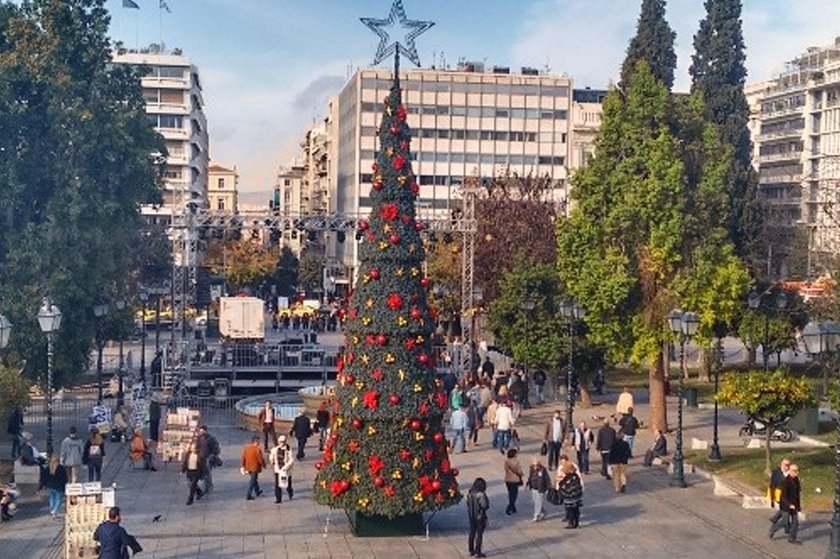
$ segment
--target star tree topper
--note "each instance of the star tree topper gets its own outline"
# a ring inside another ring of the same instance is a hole
[[[415,44],[415,39],[434,25],[434,22],[424,21],[408,20],[404,11],[402,0],[394,0],[388,19],[361,18],[362,22],[380,37],[380,42],[373,63],[377,64],[387,57],[396,54],[398,59],[400,52],[415,65],[421,66]],[[391,39],[391,31],[401,31],[405,34],[402,41]]]

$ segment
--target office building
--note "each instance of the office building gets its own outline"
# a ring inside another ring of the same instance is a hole
[[[208,169],[208,205],[210,209],[229,212],[237,212],[239,208],[238,197],[238,186],[239,176],[237,172],[236,166],[226,166],[211,162]]]
[[[113,63],[120,64],[142,65],[149,70],[141,79],[147,114],[154,127],[165,139],[167,152],[165,178],[162,193],[163,202],[161,206],[143,208],[143,212],[150,220],[168,223],[168,216],[181,210],[186,203],[193,202],[202,207],[209,207],[208,191],[209,139],[200,79],[198,69],[178,50],[167,52],[155,44],[145,50],[120,50],[114,55]]]

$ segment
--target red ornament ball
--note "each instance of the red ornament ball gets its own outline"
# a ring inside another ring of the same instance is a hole
[[[345,382],[345,385],[351,385],[355,383],[355,378],[353,374],[352,373],[348,373],[344,378]]]
[[[389,400],[390,404],[394,405],[398,405],[400,402],[400,397],[397,393],[392,393],[389,398]]]
[[[388,343],[388,339],[386,335],[381,333],[377,336],[377,344],[381,346],[383,346],[387,344]]]
[[[355,418],[351,420],[351,425],[353,428],[357,430],[361,429],[362,425],[362,421],[359,418]]]
[[[438,491],[441,489],[442,485],[440,481],[438,480],[434,480],[432,483],[432,489],[433,487],[434,491]]]
[[[410,185],[410,189],[412,193],[416,195],[419,193],[420,189],[419,184],[415,182],[414,182]]]
[[[399,134],[399,127],[395,125],[392,125],[389,130],[391,134],[395,136]]]
[[[385,481],[384,480],[381,476],[378,476],[374,478],[373,483],[376,487],[380,487],[384,486]]]
[[[388,307],[393,310],[400,310],[403,305],[403,300],[400,294],[396,293],[393,293],[388,296],[387,303]]]
[[[341,480],[341,487],[343,491],[345,491],[350,488],[350,483],[346,480]]]
[[[444,440],[444,436],[442,432],[438,431],[433,436],[433,440],[438,443],[442,442]]]
[[[320,460],[315,463],[315,466],[317,470],[321,470],[324,466],[325,465],[323,461],[321,460]]]
[[[427,277],[423,277],[420,281],[421,286],[425,289],[427,289],[432,285],[432,281]]]
[[[457,468],[453,468],[455,469],[452,469],[452,474],[457,477],[459,474],[459,470]]]
[[[420,231],[424,230],[425,226],[423,222],[419,221],[416,221],[414,226],[416,231]]]
[[[428,355],[424,353],[423,353],[418,356],[418,358],[419,362],[424,365],[427,365],[430,361],[430,359]]]
[[[370,278],[374,280],[378,280],[381,276],[380,272],[378,268],[372,268],[369,272],[369,274]]]
[[[370,225],[366,220],[359,220],[358,224],[358,228],[362,231],[367,231]]]
[[[411,318],[417,320],[418,320],[423,317],[422,316],[422,312],[419,308],[415,307],[411,309],[410,314]]]
[[[420,431],[422,427],[422,422],[418,419],[412,419],[409,425],[410,427],[413,431]]]
[[[390,235],[389,240],[392,245],[397,245],[400,243],[401,239],[399,234],[395,233],[394,233]]]

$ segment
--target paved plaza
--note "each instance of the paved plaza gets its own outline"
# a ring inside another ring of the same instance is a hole
[[[117,483],[117,502],[123,511],[123,524],[144,546],[143,558],[276,558],[467,557],[467,520],[464,504],[436,513],[429,524],[429,537],[359,538],[352,536],[346,515],[317,505],[310,499],[317,449],[312,444],[306,460],[294,466],[295,499],[275,505],[271,491],[273,476],[262,475],[263,496],[253,501],[245,501],[246,479],[239,474],[239,450],[250,434],[230,425],[229,416],[209,413],[206,421],[222,445],[224,466],[214,471],[215,490],[194,505],[186,507],[187,485],[176,463],[166,464],[157,472],[130,469],[126,445],[109,444],[109,460],[103,476],[106,483]],[[506,494],[502,480],[502,456],[487,444],[488,430],[482,430],[479,446],[452,457],[465,489],[477,475],[487,478],[491,509],[484,550],[489,556],[527,558],[533,557],[640,558],[723,559],[820,557],[828,547],[828,516],[810,514],[801,531],[802,546],[791,546],[780,533],[772,543],[767,537],[769,510],[744,510],[737,501],[713,496],[711,481],[689,474],[689,489],[670,488],[665,468],[643,468],[636,458],[631,465],[627,494],[615,495],[610,484],[596,473],[584,477],[586,488],[580,530],[563,530],[562,507],[548,506],[549,516],[543,522],[531,523],[531,496],[526,490],[520,493],[517,515],[505,516]],[[27,504],[14,521],[0,525],[0,558],[28,559],[62,557],[62,523],[49,518],[43,498],[40,503]],[[544,423],[554,406],[546,405],[524,412],[518,427],[523,439],[523,467],[538,450]],[[710,411],[688,410],[686,436],[708,437]],[[737,444],[737,414],[724,413],[724,447]],[[578,420],[613,409],[606,405],[577,413]],[[637,454],[649,444],[650,434],[645,429],[636,441]],[[806,472],[802,473],[805,490],[809,490]],[[639,414],[644,418],[647,414],[643,403]],[[614,402],[614,392],[603,399]],[[597,473],[598,458],[592,462]]]

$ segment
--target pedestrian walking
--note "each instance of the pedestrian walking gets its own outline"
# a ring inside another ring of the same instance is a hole
[[[467,440],[474,445],[478,445],[478,435],[481,424],[481,410],[478,393],[476,393],[476,399],[471,399],[466,412],[467,418],[467,427],[468,431]]]
[[[206,458],[200,453],[198,442],[194,441],[190,443],[187,453],[184,456],[181,469],[182,473],[186,474],[189,485],[189,496],[186,505],[192,505],[195,499],[201,499],[204,493],[198,486],[199,481],[206,475]]]
[[[324,446],[329,435],[330,423],[330,413],[328,409],[328,403],[326,400],[321,402],[320,406],[316,413],[316,422],[319,435],[319,451],[323,451]]]
[[[654,458],[663,456],[667,454],[667,441],[662,431],[660,430],[656,430],[654,440],[650,448],[646,451],[643,462],[644,466],[651,466]]]
[[[288,444],[286,436],[282,435],[278,438],[278,444],[271,451],[269,459],[275,474],[275,503],[282,503],[282,490],[286,488],[289,499],[292,499],[293,495],[292,477],[291,473],[294,460],[291,448]]]
[[[141,428],[135,428],[131,442],[129,456],[132,461],[135,462],[142,460],[144,465],[144,469],[147,470],[156,471],[152,461],[152,455],[150,450],[148,441],[143,436]]]
[[[547,379],[547,376],[545,372],[541,370],[536,370],[533,375],[533,381],[535,388],[535,392],[536,400],[538,404],[543,404],[545,401],[544,390]]]
[[[252,436],[252,441],[244,446],[242,450],[241,461],[241,472],[245,475],[249,475],[249,484],[246,496],[246,500],[253,500],[255,496],[260,496],[263,491],[259,488],[258,478],[259,474],[266,465],[264,456],[259,444],[259,435]]]
[[[580,512],[583,496],[583,484],[580,476],[574,463],[567,462],[562,466],[563,476],[558,485],[558,490],[565,508],[566,515],[567,529],[575,529],[579,527]]]
[[[306,410],[302,406],[299,411],[299,415],[295,419],[290,433],[296,438],[297,444],[296,457],[299,461],[304,459],[305,455],[305,446],[308,439],[312,435],[311,420],[306,415]]]
[[[611,479],[609,466],[610,462],[610,453],[614,442],[616,438],[616,431],[609,425],[609,421],[605,419],[602,426],[599,430],[596,439],[596,447],[601,455],[601,475],[607,479]]]
[[[531,491],[534,508],[533,522],[538,522],[545,518],[544,504],[545,500],[545,496],[550,484],[550,477],[544,466],[543,466],[539,457],[534,457],[530,466],[527,486]]]
[[[97,542],[98,552],[99,559],[124,559],[128,557],[128,550],[131,549],[132,553],[136,555],[143,550],[135,537],[127,533],[125,529],[120,525],[121,521],[121,512],[119,507],[111,507],[108,513],[108,520],[100,524],[96,529],[93,536],[94,541]]]
[[[784,481],[787,477],[791,464],[790,458],[785,457],[780,462],[779,467],[771,471],[770,482],[768,491],[770,500],[771,508],[779,507],[777,511],[770,519],[771,525],[775,525],[785,514],[784,509],[781,504],[782,488]],[[786,524],[784,533],[788,534],[790,530],[790,525]]]
[[[495,421],[498,440],[498,447],[501,453],[505,455],[511,443],[512,432],[515,422],[511,407],[507,401],[502,401],[497,408],[495,412]]]
[[[627,482],[626,468],[630,457],[630,449],[629,445],[623,438],[621,431],[615,438],[609,454],[609,462],[612,469],[612,475],[614,488],[616,493],[625,493]]]
[[[784,513],[771,527],[769,533],[770,540],[772,539],[776,531],[786,525],[789,525],[788,541],[793,544],[802,544],[797,538],[799,524],[798,515],[801,510],[801,486],[799,478],[799,469],[798,465],[791,463],[784,479],[781,485],[781,489],[779,505],[780,509]]]
[[[641,426],[638,420],[634,415],[633,407],[631,405],[624,416],[623,415],[619,421],[619,425],[623,434],[623,438],[627,442],[631,452],[631,458],[632,456],[633,447],[637,429]]]
[[[487,512],[489,509],[489,500],[486,494],[486,482],[483,478],[479,477],[474,482],[467,496],[467,505],[469,525],[469,537],[468,541],[469,555],[471,556],[482,558],[487,556],[482,552],[483,534],[487,526]]]
[[[555,410],[552,418],[546,423],[544,431],[544,442],[547,448],[548,469],[552,470],[556,469],[560,452],[564,438],[565,432],[565,426],[561,416],[560,410]]]
[[[452,450],[461,453],[466,452],[466,442],[465,435],[467,424],[466,402],[462,402],[460,407],[452,412],[450,419],[450,428],[452,432]]]
[[[524,474],[520,463],[517,457],[518,451],[515,449],[509,449],[507,453],[507,457],[504,464],[504,481],[506,485],[508,496],[508,504],[506,510],[506,515],[511,515],[517,513],[516,505],[519,489],[524,483]]]
[[[88,472],[88,481],[91,482],[101,481],[101,473],[105,451],[105,440],[99,432],[98,427],[92,427],[88,438],[85,444],[83,454],[83,463],[87,466]]]
[[[20,456],[23,439],[24,418],[23,411],[20,407],[15,407],[9,414],[7,422],[7,429],[6,431],[11,437],[12,446],[11,451],[11,459],[13,462]]]
[[[491,444],[493,449],[498,448],[499,444],[498,437],[498,433],[496,425],[496,412],[499,406],[498,402],[494,399],[492,399],[486,410],[485,417],[485,422],[491,426]]]
[[[590,448],[594,443],[594,433],[589,429],[583,420],[575,430],[573,442],[577,456],[577,462],[583,474],[589,474],[589,456]]]
[[[81,467],[83,463],[84,446],[84,442],[77,437],[77,430],[75,426],[71,426],[67,437],[62,441],[60,449],[60,461],[61,465],[68,469],[68,476],[71,483],[81,482]]]
[[[158,395],[153,395],[149,407],[149,431],[150,439],[156,443],[159,441],[159,428],[162,412],[161,404]]]
[[[615,407],[616,419],[619,419],[626,414],[627,414],[629,409],[634,407],[634,400],[633,395],[628,386],[624,385],[622,391],[622,392],[619,396]]]
[[[276,445],[276,436],[274,424],[275,414],[274,408],[272,403],[270,400],[266,400],[263,407],[258,415],[258,423],[261,427],[264,439],[263,446],[266,453],[272,445],[272,447]]]
[[[39,485],[39,489],[47,488],[49,496],[49,508],[51,516],[55,519],[59,516],[64,497],[65,489],[68,482],[68,476],[67,469],[60,465],[58,456],[53,455],[49,461],[48,467],[41,470],[41,477]]]
[[[210,434],[206,425],[200,425],[197,430],[196,441],[198,448],[200,454],[204,460],[205,464],[202,478],[204,482],[203,492],[206,494],[213,489],[213,483],[212,470],[222,464],[220,456],[220,446],[217,439],[211,434]]]

